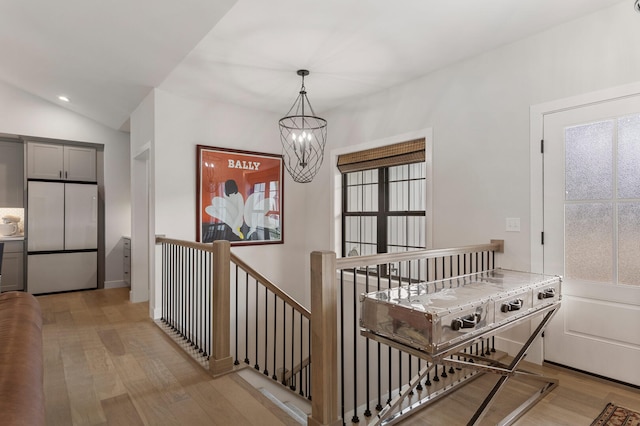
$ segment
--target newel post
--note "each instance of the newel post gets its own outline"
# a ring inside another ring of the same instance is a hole
[[[212,336],[211,334],[212,350],[209,362],[209,369],[214,376],[226,373],[233,369],[233,359],[230,353],[230,245],[229,241],[219,240],[213,242],[212,277],[211,305],[212,309],[211,324]]]
[[[308,419],[308,426],[342,425],[342,421],[339,417],[338,404],[338,365],[337,342],[337,301],[336,268],[336,253],[327,251],[317,252],[311,253],[311,354],[310,354],[312,370],[311,382],[312,412]]]

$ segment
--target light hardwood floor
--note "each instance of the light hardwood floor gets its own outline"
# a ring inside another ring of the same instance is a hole
[[[147,303],[132,304],[127,301],[129,289],[110,289],[41,296],[37,297],[43,313],[44,378],[47,425],[253,425],[289,425],[298,424],[234,373],[215,380],[171,341],[149,317]]]
[[[128,289],[110,289],[42,296],[37,298],[42,308],[44,320],[43,334],[47,425],[279,425],[296,423],[272,403],[235,374],[214,379],[164,334],[148,316],[147,303],[132,304],[128,302]],[[640,391],[556,367],[527,365],[527,368],[559,379],[561,384],[516,423],[521,426],[540,425],[589,425],[609,401],[640,411]],[[452,425],[465,424],[497,378],[487,374],[446,398],[402,421],[403,425]],[[510,382],[484,423],[492,424],[526,398],[527,383]]]

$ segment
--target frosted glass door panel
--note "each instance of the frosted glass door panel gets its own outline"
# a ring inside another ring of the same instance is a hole
[[[64,250],[64,184],[51,182],[28,182],[28,214],[27,229],[28,251],[39,251]]]
[[[623,117],[618,120],[618,198],[640,198],[640,115],[635,115],[631,116]]]
[[[611,283],[613,271],[612,261],[613,257],[613,242],[612,238],[613,222],[613,209],[611,203],[596,203],[592,204],[583,204],[567,205],[565,211],[565,272],[566,278],[579,279]]]
[[[567,128],[565,136],[566,186],[566,200],[572,200],[611,199],[613,192],[613,138],[614,120],[601,122]]]
[[[621,203],[618,207],[618,283],[640,286],[640,203]]]

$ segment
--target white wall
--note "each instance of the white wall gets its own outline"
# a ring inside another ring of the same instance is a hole
[[[276,154],[281,152],[277,123],[280,117],[274,114],[248,109],[233,105],[181,98],[160,90],[155,90],[155,138],[153,154],[155,159],[155,232],[173,238],[195,241],[196,235],[196,144]],[[307,299],[308,288],[306,276],[310,273],[300,266],[309,255],[305,251],[305,236],[311,229],[304,217],[307,186],[293,182],[286,172],[283,190],[284,214],[284,244],[234,247],[232,251],[290,294],[304,303]]]
[[[131,287],[130,298],[132,302],[150,301],[149,307],[152,318],[158,317],[155,312],[157,301],[155,301],[151,283],[154,279],[153,264],[149,262],[153,257],[151,250],[155,243],[154,220],[150,212],[153,201],[153,172],[154,168],[153,159],[155,132],[154,116],[155,112],[155,91],[152,91],[135,110],[130,117],[131,139],[130,161],[131,173],[131,200],[132,224],[131,237],[132,241],[131,254]]]
[[[10,85],[0,82],[0,133],[79,141],[104,144],[105,227],[105,284],[121,285],[123,274],[122,245],[121,236],[130,233],[129,162],[129,134],[114,130],[42,99],[31,95]]]
[[[483,243],[493,239],[505,239],[506,251],[500,262],[505,267],[526,270],[530,269],[530,247],[529,108],[534,104],[640,80],[640,52],[632,43],[640,38],[640,16],[624,3],[427,75],[412,82],[356,101],[322,114],[329,122],[327,151],[384,139],[429,128],[433,129],[433,208],[434,218],[433,247],[439,247]],[[279,116],[232,105],[180,98],[156,89],[154,102],[155,210],[155,233],[190,241],[195,238],[195,165],[197,144],[275,153],[281,152],[276,124]],[[284,187],[284,221],[285,245],[236,247],[233,251],[303,302],[308,302],[309,271],[308,260],[310,251],[329,249],[335,218],[331,210],[333,165],[326,159],[320,173],[311,184],[296,184],[287,176]],[[521,218],[521,232],[505,232],[506,217]]]
[[[640,81],[640,51],[633,42],[640,39],[640,17],[629,4],[624,3],[429,74],[412,82],[345,105],[324,115],[329,124],[328,150],[374,141],[426,128],[433,128],[433,246],[437,248],[488,242],[492,239],[505,239],[505,253],[499,261],[503,267],[530,271],[531,239],[538,238],[540,230],[530,231],[530,107],[539,103]],[[307,235],[305,252],[331,248],[329,234],[323,228],[335,224],[327,202],[332,197],[330,164],[325,164],[307,193],[315,196],[305,198],[307,222],[323,224]],[[529,323],[501,335],[500,348],[513,354],[528,335]],[[521,219],[521,232],[505,232],[506,217]],[[541,346],[536,346],[530,359],[540,359]]]
[[[530,267],[529,107],[534,104],[640,80],[640,50],[633,45],[640,36],[640,17],[629,4],[624,3],[427,75],[412,82],[351,103],[325,114],[329,124],[328,149],[363,143],[425,128],[433,128],[434,218],[433,247],[452,246],[487,242],[491,239],[504,239],[506,248],[502,266],[526,270]],[[307,200],[307,217],[309,221],[326,223],[332,216],[324,202],[331,196],[329,188],[329,165],[325,165],[309,191],[320,195]],[[329,248],[329,234],[320,229],[308,235],[306,251]],[[505,220],[508,216],[521,218],[521,232],[505,232]]]

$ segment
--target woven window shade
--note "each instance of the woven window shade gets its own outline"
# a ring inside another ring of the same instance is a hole
[[[340,155],[338,157],[337,166],[341,173],[344,173],[374,169],[382,167],[388,167],[425,161],[425,138],[418,139],[386,146]]]

